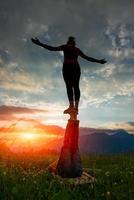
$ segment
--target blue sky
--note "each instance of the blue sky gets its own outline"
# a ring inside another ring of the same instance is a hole
[[[0,0],[0,44],[0,110],[6,109],[6,112],[1,112],[0,117],[1,123],[5,124],[20,117],[32,118],[37,119],[46,124],[53,124],[61,126],[65,126],[68,116],[63,115],[63,111],[68,105],[68,103],[65,86],[62,76],[62,67],[63,55],[59,52],[50,52],[31,43],[30,38],[37,37],[43,42],[54,46],[58,46],[66,43],[68,36],[73,35],[76,39],[77,46],[86,54],[97,59],[105,58],[108,62],[104,65],[89,62],[80,58],[79,62],[81,66],[81,76],[80,87],[81,91],[80,112],[79,117],[81,126],[92,127],[124,128],[132,133],[134,129],[134,64],[134,26],[133,22],[134,16],[134,1],[116,0],[111,1],[103,0],[98,1],[96,0],[71,0],[50,0],[38,1],[34,0],[20,1],[15,0],[11,1],[7,0],[4,1]],[[26,112],[16,113],[16,107],[28,108],[32,110],[42,110],[42,112],[37,112],[31,115]],[[14,113],[12,113],[16,118],[7,119],[7,108],[14,108]]]

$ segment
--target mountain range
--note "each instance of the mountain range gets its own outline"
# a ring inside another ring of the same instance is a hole
[[[80,152],[86,154],[92,153],[97,154],[110,154],[123,153],[127,153],[134,152],[134,135],[132,134],[130,134],[126,131],[122,129],[116,130],[108,130],[92,129],[86,128],[88,129],[82,128],[80,128],[79,145]],[[51,142],[47,145],[49,149],[54,149],[58,151],[60,151],[61,148],[63,144],[63,139],[58,139]]]
[[[107,129],[100,129],[90,128],[80,127],[79,132],[79,149],[82,154],[109,154],[130,153],[134,152],[134,134],[130,134],[126,131],[122,129],[115,130]],[[41,144],[38,148],[34,147],[36,146],[30,147],[30,151],[33,150],[31,151],[41,154],[39,153],[52,152],[60,152],[61,148],[63,145],[64,133],[65,129],[60,129],[54,126],[53,128],[56,133],[60,133],[60,137],[58,136],[54,139],[49,140],[46,144],[46,141],[41,143]],[[3,140],[0,140],[0,151],[2,154],[6,154],[4,153],[10,151],[17,152],[25,152],[29,151],[29,148],[24,148],[19,146],[19,151],[17,151],[13,148],[10,149]]]

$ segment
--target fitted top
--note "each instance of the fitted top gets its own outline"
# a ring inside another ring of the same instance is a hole
[[[64,63],[72,63],[76,64],[77,62],[78,57],[80,53],[80,49],[72,45],[62,45],[61,48],[63,50],[64,54]]]
[[[78,61],[78,56],[80,56],[85,59],[92,62],[98,62],[99,60],[93,58],[86,55],[78,48],[73,45],[69,44],[62,45],[57,47],[55,47],[48,45],[40,43],[40,47],[41,46],[51,51],[63,51],[64,53],[64,61],[65,65],[66,63],[70,63],[77,64],[78,63],[77,59]]]

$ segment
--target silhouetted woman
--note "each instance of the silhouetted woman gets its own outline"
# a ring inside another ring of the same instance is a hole
[[[56,47],[51,46],[40,42],[37,38],[33,38],[31,39],[33,43],[51,51],[63,51],[64,53],[63,73],[63,77],[66,85],[67,93],[69,101],[69,108],[64,111],[65,115],[66,113],[70,113],[75,110],[78,115],[78,107],[80,98],[80,94],[79,83],[81,71],[80,73],[80,67],[78,61],[78,56],[80,56],[85,59],[89,61],[98,63],[103,64],[107,63],[106,62],[105,59],[103,59],[99,60],[88,56],[83,53],[80,49],[75,46],[75,38],[73,37],[69,37],[67,43],[63,45]]]

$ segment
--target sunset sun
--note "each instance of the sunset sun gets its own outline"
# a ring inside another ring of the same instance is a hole
[[[37,134],[33,133],[24,133],[21,135],[21,139],[22,137],[25,141],[26,140],[32,141],[37,139]]]

